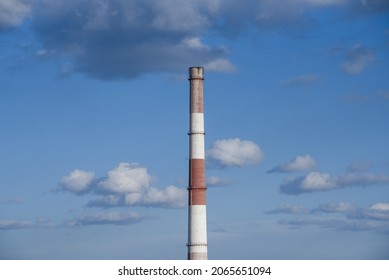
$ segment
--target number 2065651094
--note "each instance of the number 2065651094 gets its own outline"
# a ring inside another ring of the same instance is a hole
[[[243,276],[246,275],[250,276],[263,275],[270,275],[271,273],[271,268],[269,267],[212,267],[212,270],[211,275],[219,275],[217,276],[225,275],[223,276],[231,275],[231,276],[235,275],[239,276],[239,275]]]

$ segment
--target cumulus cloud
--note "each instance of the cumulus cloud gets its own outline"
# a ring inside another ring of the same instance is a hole
[[[312,168],[315,164],[315,160],[309,155],[304,155],[300,156],[300,155],[291,160],[287,163],[283,163],[267,171],[267,173],[285,173],[306,170]]]
[[[349,74],[359,74],[362,72],[375,61],[376,58],[373,50],[360,45],[355,45],[350,49],[346,52],[344,61],[342,62],[340,66],[343,71]]]
[[[69,174],[70,175],[65,176],[61,179],[60,184],[63,190],[71,192],[80,194],[86,192],[88,188],[91,184],[95,175],[94,172],[86,171],[84,171],[77,169],[73,171]]]
[[[150,188],[146,193],[142,199],[142,203],[147,206],[152,206],[157,205],[161,207],[165,207],[182,208],[186,206],[186,202],[187,190],[179,188],[171,185],[161,190],[154,188]]]
[[[358,173],[348,172],[342,175],[338,176],[332,176],[327,173],[314,172],[310,172],[309,174],[295,178],[288,178],[285,182],[280,185],[280,191],[283,193],[296,195],[304,193],[316,192],[321,191],[327,191],[335,189],[347,187],[362,186],[389,185],[389,175],[378,175],[370,173]]]
[[[207,158],[211,163],[215,163],[220,166],[223,167],[239,166],[240,167],[248,165],[252,165],[257,164],[263,160],[264,154],[263,152],[257,144],[251,141],[244,140],[240,140],[238,137],[233,139],[228,139],[218,140],[213,143],[210,149],[206,152]]]
[[[134,223],[139,222],[143,219],[138,213],[134,212],[97,212],[99,213],[94,213],[86,215],[82,217],[77,218],[67,222],[67,226],[79,226],[100,225],[129,225]]]
[[[149,186],[151,181],[151,177],[148,173],[146,168],[139,165],[135,163],[131,164],[127,163],[120,163],[119,166],[109,171],[106,178],[99,181],[97,185],[101,190],[109,192],[118,193],[139,193]]]
[[[142,206],[149,207],[180,208],[185,207],[186,197],[186,190],[171,185],[161,189],[151,186],[153,179],[146,168],[136,163],[120,163],[118,166],[107,172],[107,176],[99,179],[94,179],[94,173],[80,170],[75,170],[61,180],[61,185],[63,189],[77,194],[83,194],[87,193],[99,196],[89,201],[87,207],[100,207],[104,208],[115,207]]]
[[[23,20],[30,14],[32,6],[31,5],[32,0],[0,0],[0,30],[13,27],[20,25]]]
[[[186,206],[187,190],[170,185],[162,189],[158,189],[153,187],[149,187],[141,192],[132,192],[124,193],[113,195],[114,194],[102,195],[96,199],[89,201],[87,205],[89,207],[100,207],[104,208],[117,207],[140,206],[147,207],[174,208],[183,208]]]

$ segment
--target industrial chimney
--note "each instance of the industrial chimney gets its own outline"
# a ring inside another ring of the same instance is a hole
[[[191,67],[189,70],[190,92],[190,132],[189,130],[190,144],[189,173],[189,214],[188,247],[188,260],[208,260],[208,255],[207,233],[206,218],[206,196],[205,173],[205,162],[204,139],[205,132],[204,127],[203,87],[204,73],[203,67]]]

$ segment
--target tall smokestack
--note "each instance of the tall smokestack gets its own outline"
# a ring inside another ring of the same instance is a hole
[[[203,89],[204,71],[203,67],[191,67],[189,70],[190,92],[190,130],[189,134],[190,138],[189,180],[189,217],[188,248],[188,260],[204,260],[208,259],[207,231],[206,222],[206,196],[205,173],[204,128]]]

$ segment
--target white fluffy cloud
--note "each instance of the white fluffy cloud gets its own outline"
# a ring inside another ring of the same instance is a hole
[[[218,140],[212,144],[211,148],[207,152],[207,159],[220,165],[221,167],[236,166],[243,167],[241,166],[252,165],[257,164],[263,160],[264,154],[258,145],[251,141],[244,140],[240,140],[238,137],[233,139],[228,139]]]
[[[300,156],[300,155],[290,160],[288,163],[284,163],[277,166],[268,171],[268,173],[274,173],[278,172],[283,173],[291,172],[300,171],[306,170],[312,168],[315,164],[315,160],[309,155],[304,155]]]
[[[332,176],[327,173],[311,172],[304,176],[299,177],[295,178],[288,178],[280,187],[281,192],[287,194],[292,194],[297,195],[297,194],[313,192],[333,190],[334,189],[347,187],[360,186],[389,185],[389,175],[378,175],[370,173],[353,173],[349,172],[339,176]]]
[[[151,207],[178,208],[186,207],[186,190],[174,186],[170,186],[160,189],[151,186],[152,181],[152,177],[148,172],[146,168],[136,163],[120,163],[118,166],[107,172],[107,177],[94,180],[94,173],[80,170],[75,170],[61,180],[62,189],[77,194],[83,194],[87,193],[99,196],[91,201],[86,206],[93,207],[101,207],[105,208],[114,207],[140,206]]]
[[[125,163],[120,163],[119,166],[109,171],[106,178],[99,181],[96,185],[104,191],[116,193],[140,193],[146,188],[148,188],[151,182],[151,177],[148,173],[146,168],[134,163],[133,164]]]
[[[168,186],[161,190],[154,188],[150,188],[141,199],[141,203],[146,206],[153,206],[157,205],[160,207],[165,207],[182,208],[186,206],[187,191],[186,189],[178,188],[174,186]]]
[[[64,176],[60,182],[62,189],[70,192],[77,193],[82,193],[86,191],[92,182],[94,177],[94,172],[86,171],[84,171],[76,169],[66,176]]]

